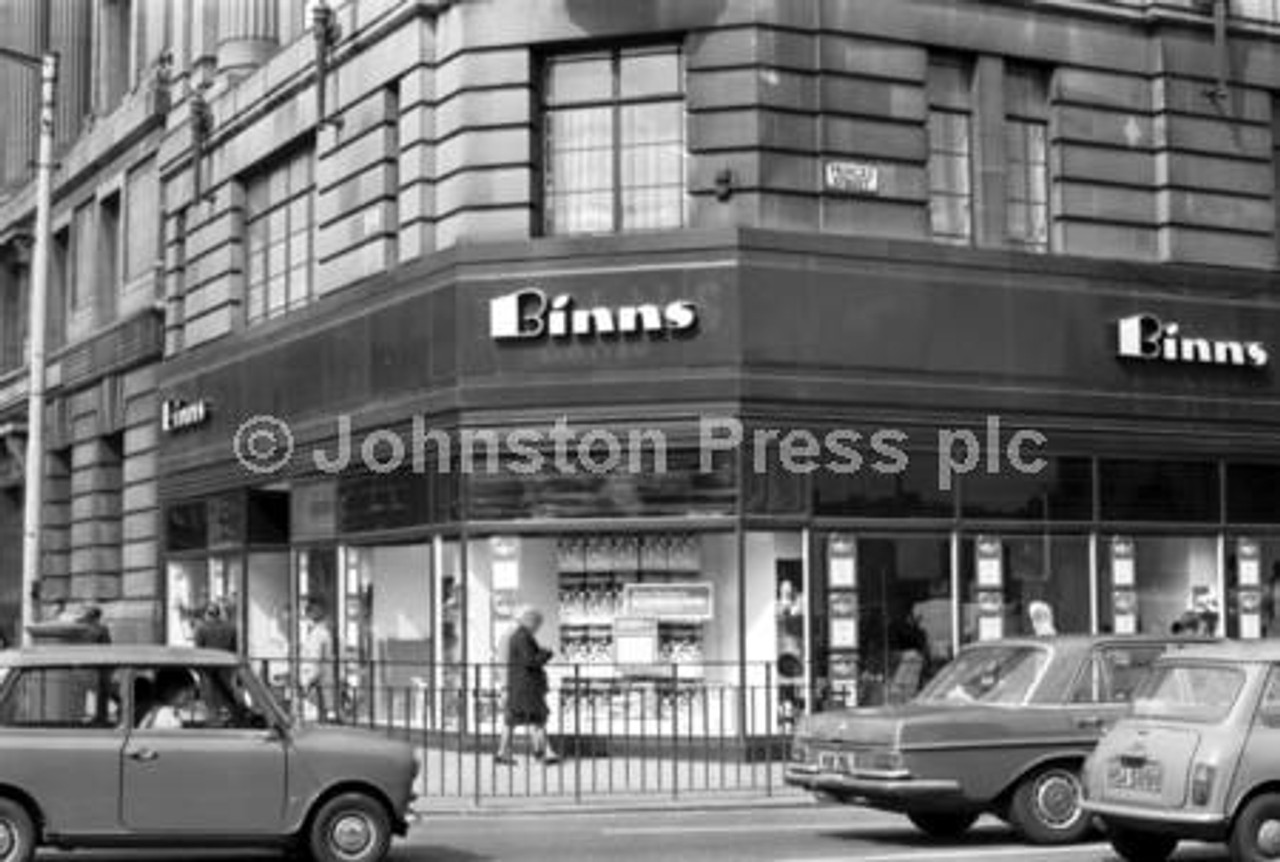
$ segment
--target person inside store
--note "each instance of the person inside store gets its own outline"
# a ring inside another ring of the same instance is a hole
[[[1272,567],[1272,574],[1268,585],[1262,597],[1262,604],[1265,623],[1265,635],[1270,638],[1280,637],[1280,562],[1275,562]]]
[[[102,621],[103,613],[101,608],[96,605],[89,605],[77,620],[85,629],[84,641],[91,643],[111,643],[111,637],[109,629]]]
[[[1051,637],[1057,634],[1052,607],[1046,602],[1042,600],[1032,600],[1028,606],[1028,615],[1032,628],[1033,635],[1037,637]]]
[[[1220,616],[1219,605],[1216,596],[1210,588],[1198,586],[1193,588],[1188,603],[1188,608],[1171,624],[1171,633],[1176,636],[1189,637],[1212,637],[1216,635]]]
[[[151,695],[155,700],[145,710],[138,724],[139,728],[156,729],[175,729],[201,723],[206,717],[199,703],[198,694],[194,679],[186,669],[174,667],[159,668],[156,673]],[[135,687],[135,698],[141,689]]]
[[[319,597],[309,596],[305,601],[299,641],[299,681],[303,702],[308,705],[306,710],[307,716],[330,720],[336,719],[336,705],[333,690],[333,669],[331,665],[334,656],[332,631],[324,602]]]
[[[517,614],[517,626],[506,640],[504,661],[506,669],[506,683],[503,726],[495,759],[497,763],[512,765],[517,763],[511,752],[514,731],[517,726],[529,726],[534,756],[548,765],[561,760],[551,747],[546,730],[548,681],[545,666],[554,655],[537,642],[536,635],[543,621],[542,613],[533,607],[523,607]]]
[[[228,651],[233,653],[237,651],[238,639],[235,625],[230,621],[219,603],[211,600],[206,606],[201,620],[195,629],[194,642],[195,647]]]

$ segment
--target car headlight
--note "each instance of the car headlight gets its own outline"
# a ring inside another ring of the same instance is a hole
[[[903,756],[901,752],[893,749],[872,749],[855,752],[853,759],[853,770],[858,773],[871,774],[879,776],[905,777],[907,773]]]

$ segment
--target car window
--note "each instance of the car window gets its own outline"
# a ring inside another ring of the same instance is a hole
[[[1135,690],[1164,651],[1163,645],[1112,645],[1097,647],[1090,657],[1070,697],[1072,703],[1121,703],[1131,701]]]
[[[1185,664],[1163,662],[1157,664],[1135,693],[1134,700],[1134,714],[1139,717],[1209,723],[1220,721],[1230,712],[1244,684],[1245,674],[1239,668],[1223,664]]]
[[[268,726],[267,711],[262,704],[256,702],[242,669],[235,667],[204,667],[165,666],[136,669],[133,684],[133,727],[158,730],[263,728]]]
[[[1280,712],[1280,667],[1272,667],[1259,706],[1260,710],[1273,713]]]
[[[0,725],[11,727],[96,728],[114,728],[120,724],[122,671],[114,668],[58,667],[20,668],[12,672],[13,678],[0,705]]]
[[[1048,663],[1050,655],[1048,648],[994,644],[967,648],[934,678],[918,696],[918,700],[928,702],[976,702],[1009,705],[1027,702]]]

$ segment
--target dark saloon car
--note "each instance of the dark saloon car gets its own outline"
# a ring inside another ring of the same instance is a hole
[[[797,725],[786,781],[826,798],[905,814],[917,827],[934,836],[957,836],[983,813],[990,812],[1012,823],[1026,840],[1038,844],[1064,844],[1084,839],[1092,822],[1082,809],[1081,766],[1105,730],[1128,711],[1131,693],[1156,659],[1178,640],[1143,636],[1062,636],[991,641],[967,646],[912,700],[902,705],[832,711],[806,717]]]
[[[279,847],[303,852],[316,862],[378,862],[386,856],[393,834],[405,834],[417,763],[410,745],[370,731],[296,724],[280,707],[244,662],[226,651],[96,644],[38,647],[0,654],[0,862],[30,862],[40,844],[61,847]]]

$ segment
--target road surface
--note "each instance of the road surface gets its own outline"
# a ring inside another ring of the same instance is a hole
[[[1116,858],[1104,842],[1063,848],[1030,848],[1018,842],[1008,828],[997,821],[984,819],[963,839],[941,842],[921,836],[902,818],[854,809],[806,805],[801,807],[600,813],[578,811],[492,812],[434,815],[415,825],[407,839],[396,842],[389,862],[666,862],[848,862],[1111,862]],[[115,853],[41,854],[44,860],[95,860],[101,862],[162,862],[181,860],[264,862],[280,856],[236,853]],[[1224,848],[1199,844],[1183,844],[1174,858],[1180,862],[1228,862]]]

